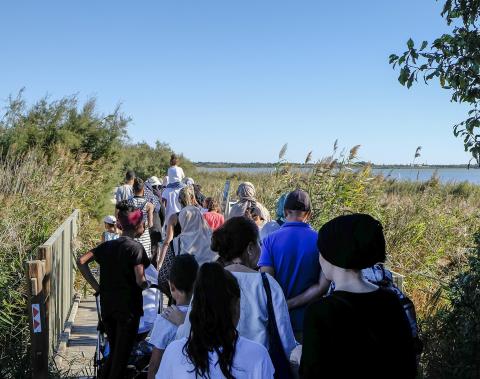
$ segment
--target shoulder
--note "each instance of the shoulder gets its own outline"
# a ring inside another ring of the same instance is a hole
[[[171,342],[168,346],[165,352],[166,355],[167,353],[172,356],[176,356],[181,355],[178,353],[181,353],[187,341],[187,339],[186,338],[182,338]]]
[[[241,336],[239,336],[237,343],[237,350],[240,354],[244,355],[248,354],[255,355],[259,357],[264,356],[264,355],[268,356],[268,352],[266,348],[261,344],[257,342],[247,339]]]

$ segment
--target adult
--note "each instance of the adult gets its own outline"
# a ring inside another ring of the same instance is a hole
[[[181,232],[181,226],[179,222],[179,218],[180,210],[177,213],[171,214],[167,221],[165,229],[166,229],[166,233],[165,238],[161,246],[159,254],[157,260],[157,267],[161,267],[162,264],[169,246],[173,239],[178,236]],[[195,206],[196,204],[195,198],[192,186],[187,186],[182,188],[179,192],[178,200],[180,204],[181,210],[185,207],[190,205]]]
[[[265,222],[269,222],[271,219],[270,215],[268,211],[261,203],[256,200],[256,192],[255,188],[253,184],[249,182],[244,182],[239,185],[236,193],[238,197],[238,201],[232,205],[228,214],[228,218],[244,216],[249,209],[255,206],[259,209],[261,213],[261,217]]]
[[[132,187],[134,182],[135,176],[135,174],[133,170],[128,170],[125,175],[125,183],[122,185],[118,187],[115,196],[116,204],[120,203],[121,201],[130,199],[133,195],[133,191]]]
[[[145,197],[145,186],[143,180],[139,178],[135,178],[133,186],[133,190],[134,196],[129,200],[136,208],[142,210],[143,220],[145,224],[144,232],[138,239],[145,249],[150,260],[152,257],[151,241],[149,229],[153,226],[153,221],[154,205],[149,201]]]
[[[79,257],[77,263],[81,273],[96,292],[100,294],[101,314],[109,343],[110,351],[100,377],[110,379],[123,377],[127,364],[138,330],[139,320],[143,313],[142,304],[142,289],[146,289],[148,285],[143,271],[150,263],[144,248],[135,238],[144,233],[143,213],[125,200],[117,204],[119,225],[122,229],[122,236],[117,239],[103,243]],[[99,264],[101,280],[100,285],[93,275],[88,265],[95,260]]]
[[[254,270],[259,255],[258,238],[258,229],[252,220],[242,217],[238,217],[227,220],[224,225],[213,233],[212,240],[212,249],[218,253],[225,269],[231,272],[237,280],[241,289],[242,296],[240,300],[240,317],[238,325],[238,331],[241,336],[261,344],[267,348],[269,338],[267,329],[268,323],[267,296],[264,288],[261,274]],[[279,334],[287,358],[291,353],[297,344],[295,340],[284,295],[280,286],[271,276],[267,274],[268,279],[271,289],[274,312]],[[190,321],[187,314],[184,324],[178,330],[177,337],[187,336],[190,329]],[[183,322],[178,312],[167,312],[167,316],[174,322],[179,319]]]
[[[155,262],[155,266],[158,257],[159,245],[162,240],[162,232],[163,226],[165,222],[165,208],[161,200],[161,192],[158,188],[162,185],[159,180],[155,175],[146,180],[145,184],[144,195],[146,200],[150,202],[154,205],[153,216],[153,226],[149,229],[152,248],[152,262]]]
[[[350,378],[354,377],[377,378],[415,378],[416,374],[415,352],[409,323],[404,310],[397,296],[393,293],[369,282],[361,275],[361,270],[385,260],[385,242],[381,223],[367,214],[355,214],[338,217],[326,223],[319,231],[318,246],[320,253],[320,263],[326,278],[335,282],[335,292],[308,306],[305,317],[304,328],[304,343],[300,369],[303,378],[325,377],[330,378]]]
[[[216,230],[217,229],[224,224],[224,216],[220,212],[220,208],[216,200],[211,197],[207,197],[203,203],[205,208],[206,208],[207,212],[203,213],[205,219],[212,230]]]
[[[181,232],[173,241],[174,249],[177,255],[182,254],[189,254],[194,256],[199,265],[216,260],[218,255],[212,251],[211,246],[212,232],[203,217],[199,208],[190,205],[181,210],[178,217],[181,228]]]
[[[306,306],[309,302],[317,299],[328,290],[329,283],[322,274],[318,260],[317,233],[308,223],[311,215],[311,202],[308,194],[300,189],[289,193],[285,202],[284,209],[286,221],[278,231],[263,239],[261,256],[258,263],[262,272],[266,272],[274,276],[282,288],[290,311],[290,317],[293,329],[298,340],[302,341],[303,319]]]
[[[156,379],[169,378],[235,378],[242,379],[273,378],[274,369],[267,351],[264,346],[240,336],[236,328],[240,315],[241,290],[235,277],[216,263],[206,263],[200,268],[195,287],[190,316],[191,330],[188,337],[173,342],[166,348]]]
[[[271,221],[264,224],[260,231],[260,236],[261,242],[269,235],[279,229],[286,221],[284,211],[284,207],[286,198],[288,194],[282,194],[277,202],[276,211],[276,219]]]

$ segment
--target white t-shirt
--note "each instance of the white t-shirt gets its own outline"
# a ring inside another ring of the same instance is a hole
[[[175,340],[175,338],[178,327],[160,315],[157,315],[150,338],[149,343],[158,349],[165,350],[170,343]],[[178,309],[185,314],[188,310],[188,305],[186,306],[178,306]]]
[[[168,188],[168,187],[163,190],[162,194],[162,198],[166,200],[165,215],[165,220],[168,222],[170,216],[173,214],[180,212],[181,208],[181,206],[179,200],[179,195],[181,188]]]
[[[178,166],[170,166],[167,172],[169,183],[181,182],[185,177],[185,176],[184,172],[182,168]]]
[[[241,336],[261,344],[268,349],[268,334],[267,330],[268,320],[267,299],[263,284],[262,278],[260,273],[232,272],[238,282],[241,291],[240,306],[240,318],[237,329]],[[292,328],[287,305],[282,288],[273,277],[268,274],[267,275],[271,289],[273,306],[278,330],[286,356],[289,357],[292,351],[297,345]],[[189,335],[191,326],[189,319],[190,308],[184,322],[178,329],[176,339],[185,338]]]
[[[274,368],[268,353],[264,346],[239,336],[236,347],[232,370],[233,376],[238,379],[273,379]],[[185,379],[196,378],[193,365],[183,353],[183,347],[188,339],[184,338],[183,339],[172,342],[167,348],[164,354],[158,371],[155,378],[158,379]],[[213,352],[209,354],[210,362],[210,379],[221,379],[225,378],[218,364],[218,355]]]
[[[144,315],[140,318],[139,327],[139,333],[143,333],[151,330],[155,321],[158,311],[160,295],[160,291],[155,288],[149,288],[142,291],[143,301],[143,309]],[[153,265],[149,265],[145,270],[145,275],[147,280],[153,284],[157,284],[158,276],[158,272]]]

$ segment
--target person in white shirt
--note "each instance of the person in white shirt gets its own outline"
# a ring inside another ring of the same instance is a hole
[[[244,217],[235,217],[226,221],[224,225],[213,232],[211,249],[219,254],[219,260],[225,265],[225,269],[232,272],[240,286],[242,294],[240,305],[241,310],[239,323],[237,328],[241,336],[249,339],[268,347],[269,334],[267,329],[268,325],[267,297],[261,274],[253,269],[256,265],[259,256],[258,235],[258,229],[253,221]],[[290,357],[292,352],[298,344],[295,339],[285,298],[282,289],[276,280],[272,276],[267,275],[271,290],[276,323],[286,357]],[[188,336],[191,328],[189,317],[190,310],[185,316],[173,310],[167,313],[170,320],[180,325],[177,334],[177,339]]]
[[[186,313],[192,297],[194,284],[199,266],[195,258],[191,255],[187,254],[176,256],[172,265],[169,276],[169,285],[172,297],[175,301],[177,309],[181,312]],[[148,379],[154,379],[157,372],[165,350],[170,343],[175,340],[176,332],[178,327],[166,319],[161,315],[157,315],[150,338],[149,343],[153,345],[153,349],[149,365]]]
[[[191,329],[189,336],[168,344],[155,379],[174,379],[205,378],[218,379],[222,378],[251,379],[273,379],[274,369],[268,353],[264,346],[240,336],[236,329],[240,316],[240,288],[236,279],[230,272],[225,270],[217,263],[205,263],[200,268],[195,286],[190,317]]]
[[[176,154],[172,154],[170,160],[170,166],[168,170],[168,177],[173,176],[178,178],[180,182],[186,177],[182,168],[178,166],[179,160],[178,156]],[[169,183],[171,183],[170,180]]]

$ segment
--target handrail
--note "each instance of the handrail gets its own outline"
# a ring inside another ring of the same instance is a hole
[[[48,361],[57,348],[74,299],[75,247],[75,241],[79,231],[80,212],[77,208],[57,229],[44,244],[38,247],[37,254],[37,260],[26,262],[27,282],[30,294],[29,299],[29,312],[31,309],[31,320],[30,324],[32,352],[32,378],[48,378]]]

